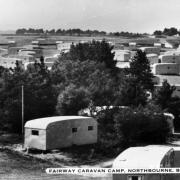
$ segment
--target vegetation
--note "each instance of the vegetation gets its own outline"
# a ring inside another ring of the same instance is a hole
[[[28,69],[25,71],[17,67],[14,71],[9,70],[9,71],[6,70],[1,77],[3,81],[2,81],[0,98],[1,104],[0,102],[1,115],[3,127],[11,131],[16,132],[21,132],[21,86],[24,85],[24,97],[25,101],[24,104],[25,110],[24,108],[25,114],[25,121],[36,118],[40,117],[44,117],[53,115],[54,111],[54,107],[56,103],[56,98],[54,95],[53,89],[51,83],[50,73],[45,67],[43,63],[35,63],[34,68]]]
[[[141,108],[136,110],[128,109],[124,109],[119,112],[115,117],[115,127],[118,139],[124,146],[132,146],[140,144],[165,143],[168,137],[170,131],[168,125],[168,124],[163,113],[158,113],[153,110],[153,111]]]
[[[77,60],[81,61],[92,60],[96,62],[103,63],[103,62],[106,64],[107,68],[111,68],[111,69],[115,68],[116,62],[113,58],[114,58],[114,53],[112,53],[113,46],[109,45],[105,40],[100,41],[102,42],[92,40],[94,41],[87,43],[82,44],[80,43],[75,46],[73,44],[68,55],[68,58],[71,60]]]
[[[153,78],[153,74],[151,73],[150,64],[147,58],[145,53],[140,50],[138,50],[135,55],[131,60],[130,63],[130,68],[126,71],[127,75],[125,79],[122,84],[122,102],[124,102],[124,105],[134,105],[132,106],[144,105],[147,103],[148,97],[148,91],[152,92],[154,87],[154,84],[152,80]]]
[[[117,37],[121,36],[135,38],[140,37],[144,37],[142,36],[147,34],[134,33],[126,32],[121,31],[123,32],[112,32],[108,35],[114,36],[118,36]]]
[[[164,28],[164,30],[163,31],[159,30],[154,31],[154,35],[159,35],[157,36],[162,35],[172,36],[175,35],[179,35],[180,33],[177,29],[178,28],[172,27],[170,28]]]
[[[168,80],[164,80],[162,84],[162,87],[157,90],[156,91],[154,94],[154,100],[156,104],[159,104],[162,109],[164,109],[168,108],[169,104],[170,103],[172,99],[172,95],[176,88],[174,87],[176,86],[172,86],[166,81]]]
[[[23,28],[21,29],[17,29],[16,32],[17,35],[30,34],[42,34],[59,35],[77,36],[121,36],[134,38],[138,37],[142,37],[144,35],[137,33],[122,32],[114,32],[108,33],[104,31],[92,30],[82,30],[78,28],[76,29],[70,29],[64,30],[66,29],[60,29],[60,28],[56,30],[54,29],[49,30],[39,29],[33,29],[31,28],[27,29]]]
[[[116,63],[113,59],[112,46],[104,40],[102,41],[93,41],[90,43],[76,44],[71,46],[70,52],[63,54],[54,64],[50,72],[45,66],[43,56],[40,63],[36,63],[32,66],[29,66],[27,70],[22,70],[17,63],[15,70],[0,69],[0,75],[1,79],[0,84],[0,108],[1,120],[3,127],[11,131],[21,132],[21,86],[24,85],[25,95],[25,121],[36,118],[57,115],[77,115],[79,110],[86,108],[90,108],[94,109],[98,106],[107,106],[106,110],[98,112],[96,117],[99,124],[99,140],[95,150],[106,153],[103,149],[109,149],[117,151],[122,145],[129,146],[147,142],[152,143],[164,143],[169,135],[168,125],[164,119],[163,113],[163,109],[156,110],[156,105],[151,105],[150,111],[148,108],[138,108],[142,105],[147,107],[151,103],[148,99],[148,91],[153,92],[152,74],[150,70],[150,65],[145,53],[139,50],[131,61],[129,70],[123,71],[115,67]],[[160,96],[158,94],[155,103],[161,106]],[[173,100],[169,108],[174,104]]]
[[[86,89],[82,87],[78,88],[73,84],[70,84],[70,85],[66,87],[64,91],[59,94],[56,108],[59,115],[78,115],[78,111],[82,110],[80,109],[84,109],[89,106],[90,101],[89,97],[89,93]]]
[[[173,96],[173,94],[176,88],[174,87],[176,86],[171,86],[167,81],[166,79],[162,84],[162,87],[155,91],[153,95],[153,99],[154,103],[159,105],[163,111],[169,112],[173,114],[175,118],[174,120],[174,124],[176,128],[176,130],[180,131],[180,115],[179,117],[180,111],[180,98],[176,96]]]

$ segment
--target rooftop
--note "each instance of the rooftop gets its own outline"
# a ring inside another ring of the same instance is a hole
[[[91,117],[77,116],[52,116],[54,117],[49,117],[36,119],[32,120],[26,122],[25,127],[28,128],[42,129],[46,129],[49,124],[61,121],[67,121],[71,120],[84,119],[84,120],[88,119],[92,119]]]
[[[113,164],[113,168],[160,168],[160,165],[162,160],[166,153],[170,152],[168,151],[173,151],[173,148],[171,147],[156,145],[148,145],[150,146],[140,147],[131,147],[122,152],[115,160]]]

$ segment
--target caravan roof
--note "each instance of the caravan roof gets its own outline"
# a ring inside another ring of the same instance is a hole
[[[91,117],[75,116],[53,116],[55,117],[50,117],[42,118],[31,120],[26,122],[25,127],[26,128],[44,129],[46,129],[47,128],[49,124],[61,121],[65,121],[79,119],[92,119]]]
[[[172,147],[153,145],[149,145],[151,146],[139,147],[131,147],[121,153],[115,160],[113,164],[113,168],[160,168],[160,165],[163,158],[169,151],[173,151],[173,149]]]

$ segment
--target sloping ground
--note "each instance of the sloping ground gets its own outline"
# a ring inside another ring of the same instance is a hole
[[[40,179],[47,180],[49,179],[54,180],[66,180],[64,179],[71,180],[88,180],[92,179],[97,180],[109,180],[112,178],[110,177],[92,177],[73,175],[54,175],[46,174],[45,171],[46,168],[55,167],[50,163],[40,161],[36,159],[25,157],[22,156],[16,153],[12,152],[8,150],[0,150],[0,180],[42,180]]]
[[[100,175],[94,174],[90,176],[86,175],[82,176],[74,175],[49,175],[45,173],[45,169],[55,167],[55,168],[66,167],[72,168],[79,167],[85,168],[92,167],[90,168],[107,167],[111,167],[112,163],[112,160],[104,160],[103,157],[99,158],[95,158],[91,159],[93,155],[87,156],[87,155],[91,151],[87,151],[83,156],[80,156],[81,152],[85,151],[84,148],[75,147],[74,149],[67,149],[63,151],[57,150],[49,152],[32,151],[28,154],[23,150],[22,145],[22,141],[21,136],[14,134],[1,134],[0,137],[0,179],[4,180],[8,179],[9,180],[13,179],[14,180],[19,179],[26,180],[26,179],[30,180],[49,179],[54,180],[58,179],[79,180],[90,180],[88,179],[97,180],[111,180],[111,175],[104,174]]]
[[[100,154],[94,153],[94,145],[75,146],[59,150],[46,151],[34,150],[29,150],[29,152],[25,151],[22,144],[23,144],[23,140],[20,135],[14,134],[4,134],[4,133],[0,135],[0,149],[6,149],[11,150],[14,152],[16,152],[21,155],[38,159],[45,161],[51,162],[51,163],[56,165],[65,167],[72,166],[81,166],[86,165],[84,166],[90,165],[88,166],[105,167],[106,165],[104,164],[108,164],[107,166],[110,167],[109,163],[112,164],[112,158],[108,158],[103,156]]]

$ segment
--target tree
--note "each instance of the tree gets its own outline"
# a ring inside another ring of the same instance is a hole
[[[89,95],[89,91],[82,87],[77,88],[74,84],[70,84],[70,85],[66,87],[64,91],[59,94],[56,108],[57,114],[62,115],[78,115],[78,111],[82,109],[87,108],[90,102]]]
[[[57,90],[58,94],[64,90],[65,88],[71,84],[75,84],[78,87],[84,87],[90,92],[89,95],[91,100],[95,106],[110,106],[115,104],[123,75],[119,76],[118,78],[112,75],[111,70],[107,68],[106,67],[104,63],[101,63],[93,61],[88,60],[86,61],[82,61],[76,60],[78,61],[66,60],[62,60],[57,62],[56,62],[52,69],[52,75],[53,83]]]
[[[102,40],[101,42],[93,40],[92,42],[88,43],[81,43],[74,45],[72,45],[68,56],[66,53],[66,58],[68,58],[68,60],[72,60],[77,61],[75,60],[84,61],[91,60],[100,63],[105,63],[106,67],[111,69],[115,68],[116,62],[115,60],[114,62],[114,53],[112,53],[112,51],[113,47],[108,44],[105,40]]]
[[[125,70],[126,77],[121,85],[120,97],[121,99],[120,101],[124,103],[124,105],[133,106],[145,105],[147,103],[148,97],[148,91],[153,91],[154,86],[153,79],[153,74],[151,73],[150,64],[147,58],[145,53],[140,50],[138,50],[133,58],[131,59],[130,64],[130,68]]]
[[[162,35],[162,31],[158,30],[156,30],[156,32],[155,30],[153,34],[156,35],[160,35],[158,36]]]
[[[167,29],[169,28],[165,28],[163,31],[164,36],[165,35],[172,36],[178,34],[178,30],[176,28],[172,27],[171,28]]]
[[[142,108],[134,110],[132,109],[123,109],[117,113],[114,119],[115,121],[115,127],[116,133],[120,143],[127,147],[137,145],[142,143],[153,144],[165,143],[167,139],[169,136],[170,129],[165,117],[162,113],[157,113],[153,111],[149,111],[145,110]]]
[[[50,75],[47,69],[43,68],[43,64],[39,64],[37,63],[35,68],[31,68],[25,71],[21,69],[17,68],[11,72],[6,72],[2,77],[3,81],[4,81],[0,96],[0,102],[1,100],[0,107],[3,112],[1,117],[9,128],[9,130],[16,132],[21,132],[21,86],[24,85],[24,110],[25,118],[24,116],[25,121],[36,118],[44,117],[48,116],[52,116],[55,110],[56,100],[55,94],[52,86],[51,85],[51,80]]]
[[[178,97],[173,97],[170,102],[169,101],[168,108],[167,107],[166,111],[173,114],[175,118],[174,121],[174,125],[175,131],[179,132],[180,130],[180,98]]]
[[[142,50],[137,50],[136,54],[135,55],[130,62],[130,66],[129,71],[130,76],[135,78],[138,84],[139,84],[145,89],[143,90],[148,90],[152,91],[154,87],[153,79],[153,75],[151,71],[150,64],[150,63],[146,56],[146,53],[141,51]]]
[[[154,100],[156,104],[160,105],[161,108],[164,109],[168,108],[169,105],[172,100],[172,95],[176,88],[174,87],[176,86],[172,86],[166,81],[168,80],[164,80],[162,84],[162,88],[161,86],[160,89],[155,91],[154,95],[153,96],[153,100]]]
[[[118,98],[119,104],[119,106],[121,102],[121,105],[126,106],[132,106],[136,107],[140,105],[145,105],[147,102],[148,95],[141,84],[138,81],[137,83],[137,79],[133,77],[126,77],[121,84],[121,85]]]
[[[176,97],[173,96],[173,92],[174,92],[176,88],[175,86],[171,86],[167,81],[168,80],[164,80],[161,87],[155,91],[153,95],[153,99],[154,103],[160,106],[162,110],[173,114],[175,118],[174,120],[174,124],[175,130],[180,130],[180,115],[179,117],[180,111],[180,98],[176,96]]]

